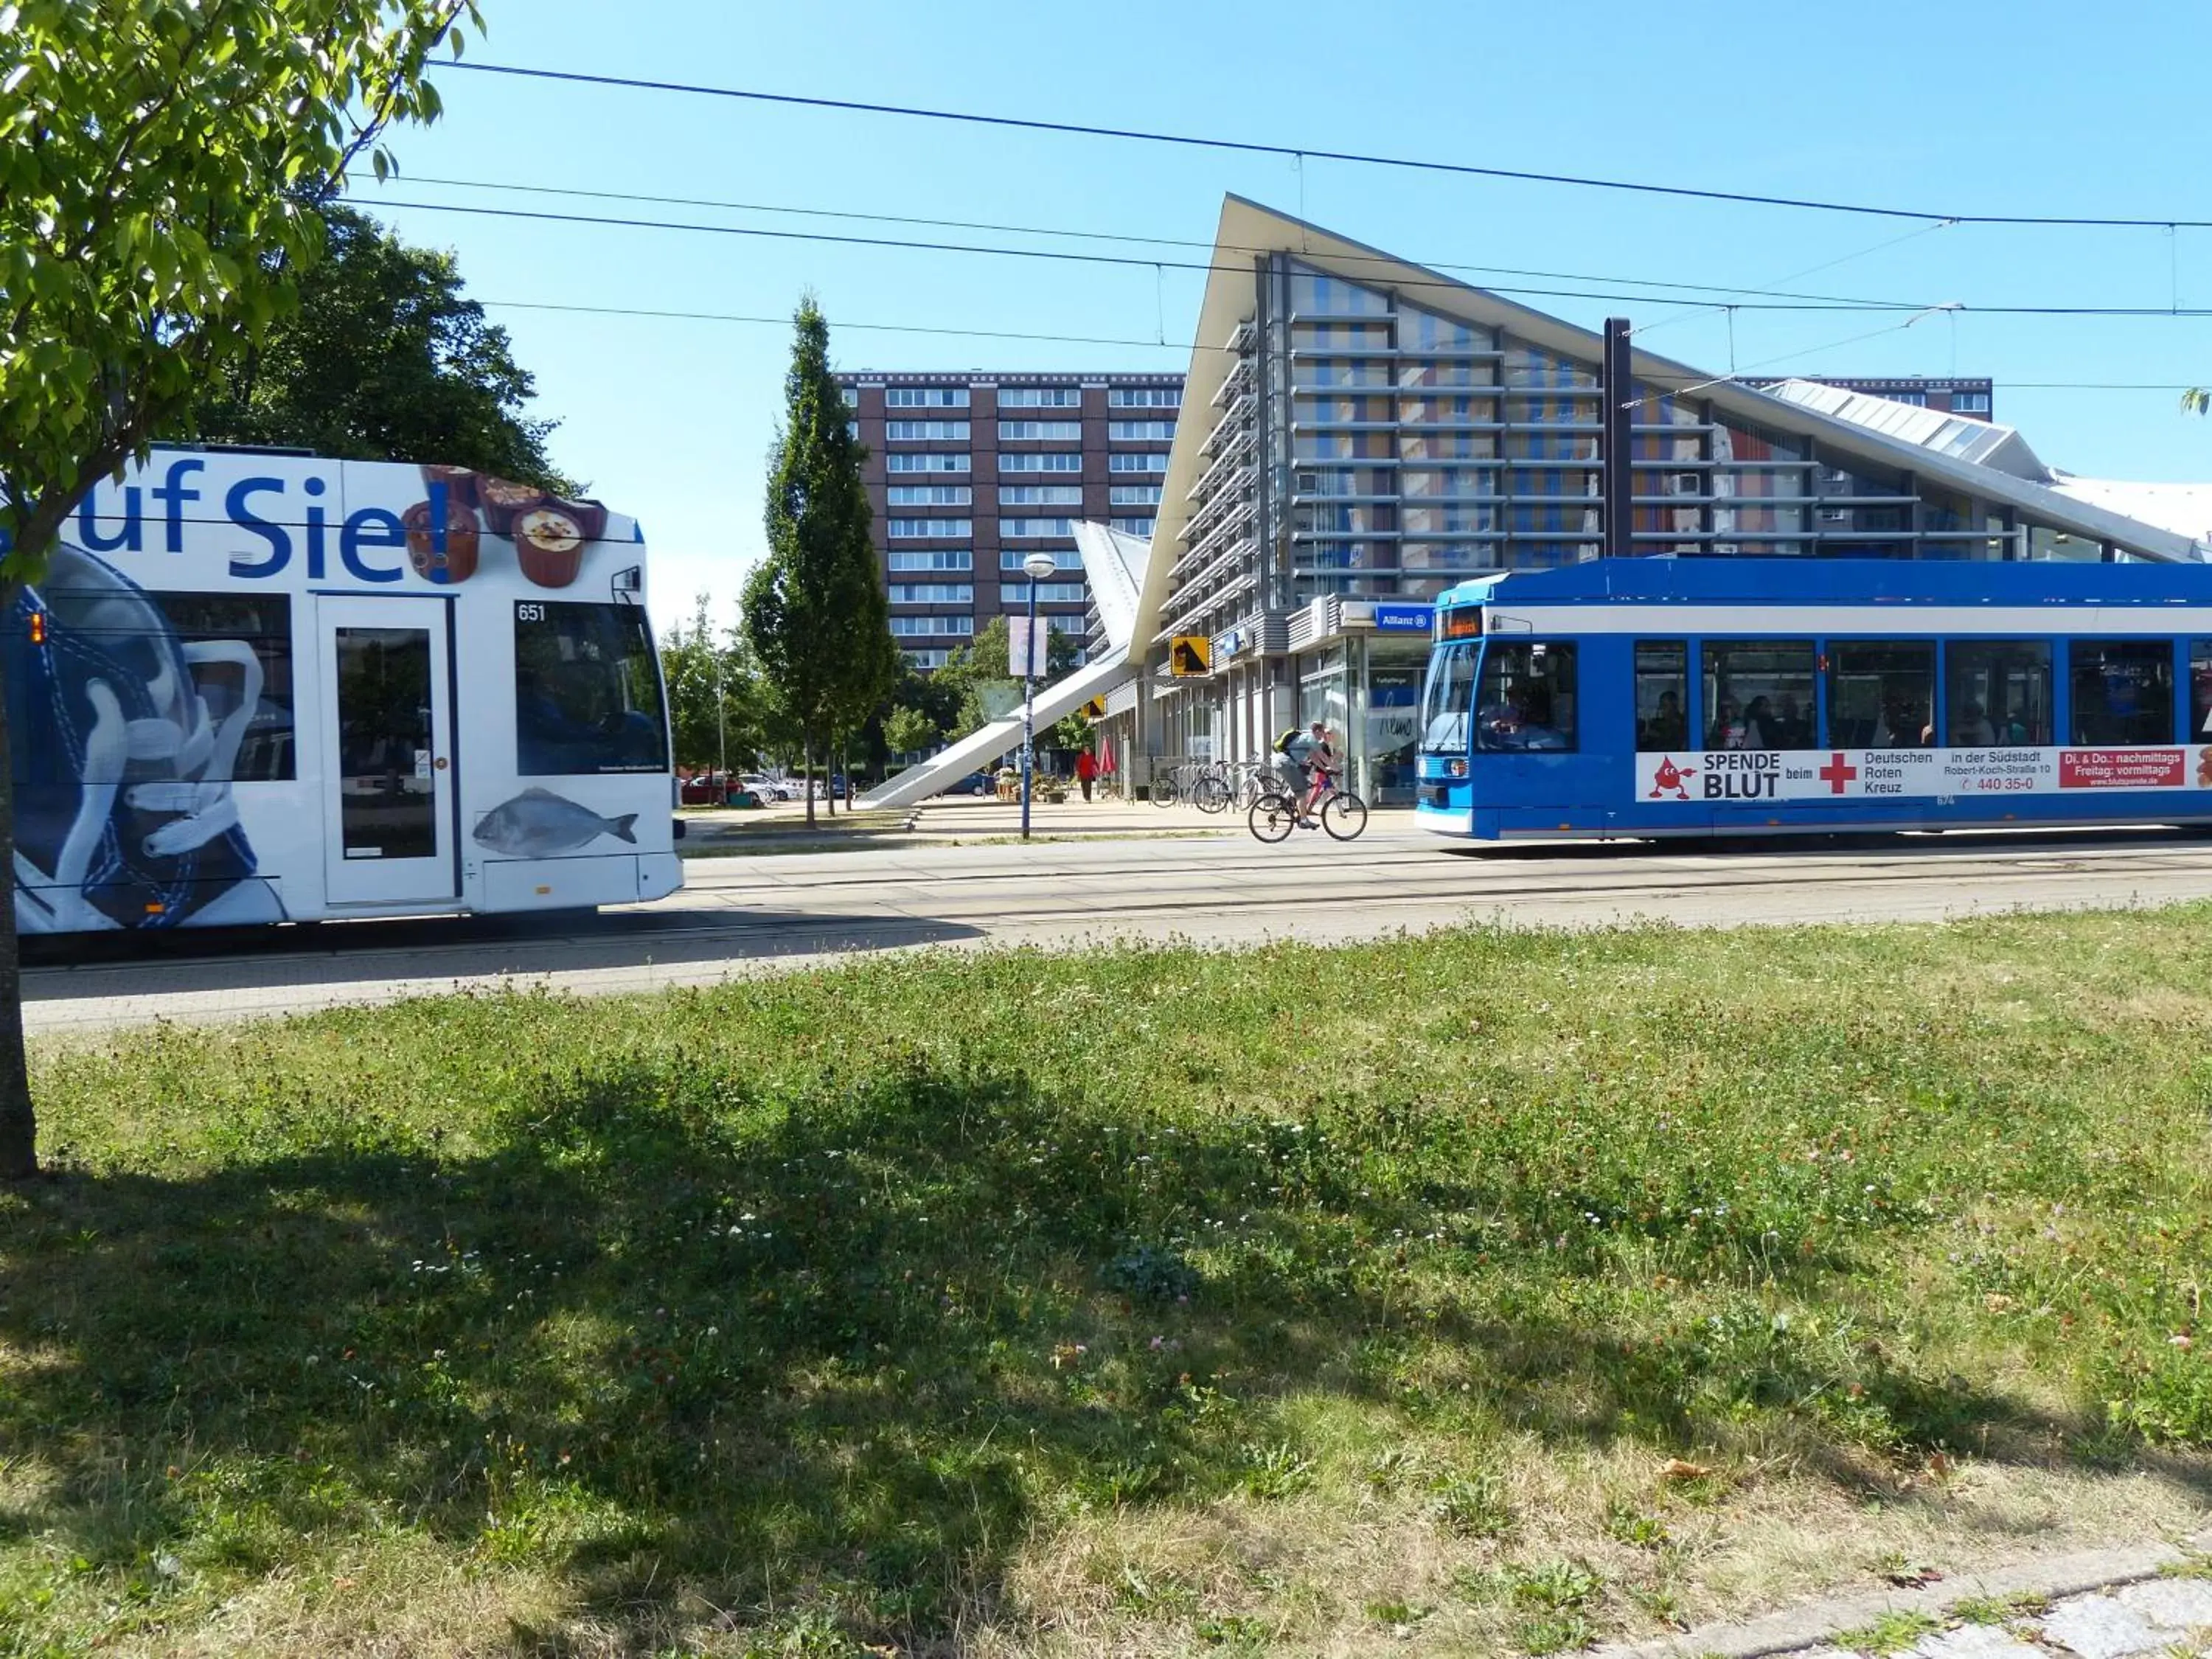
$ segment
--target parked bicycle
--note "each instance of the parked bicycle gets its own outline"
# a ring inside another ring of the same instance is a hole
[[[1302,811],[1299,794],[1279,780],[1258,796],[1248,811],[1248,825],[1256,839],[1271,845],[1286,840],[1303,822],[1310,824]],[[1369,808],[1357,794],[1340,786],[1332,775],[1323,779],[1323,793],[1315,813],[1320,826],[1334,840],[1346,842],[1358,837],[1366,827]]]

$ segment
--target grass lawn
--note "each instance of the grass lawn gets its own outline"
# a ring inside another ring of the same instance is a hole
[[[57,1178],[0,1194],[0,1654],[1540,1653],[1885,1579],[2203,1522],[2212,1484],[2212,1330],[2197,1330],[2212,1264],[2212,907],[1917,927],[1455,934],[1341,949],[914,957],[624,1002],[471,996],[40,1049],[35,1062]]]

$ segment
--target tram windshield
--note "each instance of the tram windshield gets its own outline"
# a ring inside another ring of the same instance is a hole
[[[1445,645],[1432,656],[1423,699],[1421,749],[1425,754],[1464,755],[1468,748],[1468,720],[1471,705],[1478,641]]]

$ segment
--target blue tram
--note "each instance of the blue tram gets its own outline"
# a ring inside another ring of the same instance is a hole
[[[1961,827],[2212,823],[2212,565],[1634,558],[1487,575],[1442,594],[1421,708],[1417,817],[1425,829],[1477,839],[1644,837]]]

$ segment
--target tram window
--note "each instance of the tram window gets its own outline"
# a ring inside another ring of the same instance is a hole
[[[1476,697],[1476,748],[1489,750],[1565,752],[1576,749],[1577,727],[1576,657],[1574,645],[1491,640],[1484,654]]]
[[[1948,742],[1953,747],[2046,746],[2052,742],[2051,648],[2048,641],[1953,640],[1946,643]]]
[[[282,595],[208,592],[149,592],[167,619],[187,665],[192,694],[206,714],[214,745],[204,776],[240,781],[284,781],[295,777],[290,601]]]
[[[290,605],[284,595],[149,591],[111,582],[94,588],[58,583],[40,589],[43,637],[51,653],[65,653],[75,674],[107,681],[122,694],[121,716],[134,726],[174,726],[172,750],[193,780],[204,783],[287,781],[296,777]],[[81,746],[26,740],[21,732],[10,749],[15,782],[25,786],[121,782],[138,775],[118,724],[110,740],[81,732]]]
[[[517,766],[523,775],[567,775],[664,769],[667,763],[665,720],[654,647],[641,609],[633,605],[523,601],[515,606]]]
[[[1424,694],[1421,749],[1426,754],[1465,755],[1468,746],[1468,723],[1479,643],[1467,642],[1444,646],[1432,659]]]
[[[1936,648],[1932,641],[1838,641],[1829,646],[1828,727],[1830,744],[1839,748],[1917,747],[1934,743]]]
[[[2198,640],[2191,643],[2191,712],[2189,740],[2194,742],[2212,742],[2212,641]]]
[[[1634,688],[1637,740],[1638,750],[1650,752],[1683,749],[1688,744],[1687,704],[1688,699],[1687,645],[1680,641],[1638,641],[1634,648]]]
[[[1708,726],[1707,749],[1781,749],[1812,747],[1815,652],[1811,641],[1727,641],[1707,642],[1703,648],[1704,710]]]
[[[2170,641],[2077,640],[2069,642],[2072,744],[2087,745],[2163,744],[2174,742],[2173,646]]]

